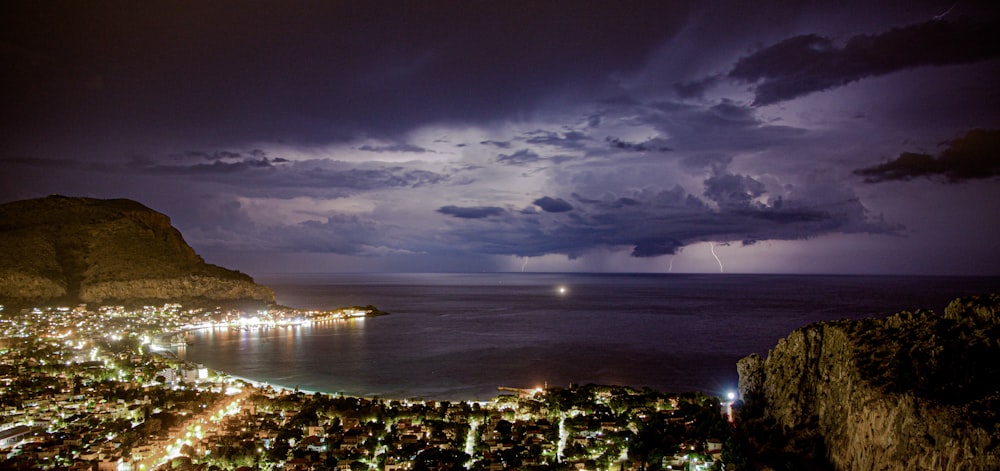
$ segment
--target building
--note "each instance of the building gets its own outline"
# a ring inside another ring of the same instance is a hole
[[[19,442],[33,431],[33,428],[23,425],[19,425],[10,429],[0,432],[0,448],[7,448],[11,447]]]

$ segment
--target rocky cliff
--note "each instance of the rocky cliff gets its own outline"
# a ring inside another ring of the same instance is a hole
[[[931,312],[904,312],[882,319],[817,323],[792,332],[763,358],[754,354],[739,361],[740,392],[747,410],[764,423],[787,442],[802,437],[819,438],[818,452],[836,469],[878,470],[894,469],[959,470],[1000,469],[1000,295],[955,300],[941,315]]]
[[[45,198],[13,202],[0,205],[0,299],[9,302],[90,302],[97,303],[168,300],[185,301],[247,301],[274,302],[274,292],[269,288],[256,284],[248,275],[205,263],[185,241],[166,216],[131,200],[106,200],[52,196]]]

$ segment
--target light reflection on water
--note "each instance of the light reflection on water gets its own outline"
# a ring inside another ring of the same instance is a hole
[[[441,399],[485,399],[495,395],[497,386],[532,387],[546,383],[556,386],[578,383],[620,384],[671,391],[701,390],[720,394],[736,385],[735,361],[752,352],[763,354],[793,329],[815,321],[883,315],[903,309],[928,308],[939,310],[954,296],[1000,290],[997,278],[839,277],[672,275],[496,275],[314,275],[262,281],[276,289],[280,303],[310,309],[372,304],[392,314],[380,317],[255,330],[214,329],[197,332],[187,352],[188,359],[240,376],[303,389],[387,397]],[[557,287],[568,287],[561,296]]]

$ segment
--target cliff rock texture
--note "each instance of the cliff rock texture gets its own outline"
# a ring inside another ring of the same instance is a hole
[[[924,311],[899,313],[887,318],[819,323],[796,330],[769,352],[766,359],[754,354],[739,361],[740,394],[749,410],[756,409],[766,423],[789,440],[806,435],[820,440],[819,452],[836,469],[877,470],[953,470],[1000,469],[1000,295],[954,300],[942,315]]]
[[[131,200],[106,200],[52,196],[45,198],[0,204],[0,300],[11,302],[33,302],[48,301],[97,303],[164,300],[246,301],[275,302],[272,289],[255,283],[248,275],[205,263],[185,241],[166,216]]]

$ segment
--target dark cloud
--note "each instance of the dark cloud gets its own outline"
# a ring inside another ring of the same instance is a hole
[[[259,149],[253,149],[245,152],[228,150],[210,151],[190,150],[177,154],[170,154],[161,160],[156,158],[143,155],[132,155],[125,167],[130,171],[149,173],[174,174],[190,174],[188,175],[238,173],[251,169],[269,168],[291,162],[281,157],[269,157],[266,151]],[[106,165],[105,171],[115,171],[115,164],[110,163]],[[211,163],[187,163],[191,161],[207,161]]]
[[[172,159],[181,161],[186,160],[200,160],[213,161],[227,159],[234,159],[242,157],[240,153],[231,151],[220,151],[210,152],[193,150],[189,150],[182,153],[169,155],[168,157]],[[258,156],[254,157],[264,157],[264,155]]]
[[[748,209],[754,207],[754,199],[766,193],[764,184],[746,175],[722,174],[713,176],[705,180],[705,188],[704,195],[716,203],[720,208],[728,210],[735,210]]]
[[[558,213],[571,211],[573,207],[571,204],[562,199],[561,199],[546,196],[535,200],[534,199],[533,204],[539,206],[543,211],[551,213]]]
[[[576,131],[559,132],[541,131],[535,131],[529,134],[533,137],[526,139],[527,144],[545,145],[558,147],[566,149],[582,149],[590,138],[586,134]]]
[[[636,143],[625,141],[619,138],[607,137],[605,140],[614,148],[622,150],[641,152],[648,152],[652,151],[661,152],[671,152],[673,149],[663,144],[663,140],[658,138],[651,139],[644,142]]]
[[[858,233],[899,234],[903,227],[872,217],[857,198],[817,201],[788,199],[768,205],[746,203],[746,194],[761,194],[755,180],[745,175],[716,175],[711,185],[718,190],[725,189],[732,192],[708,191],[721,200],[739,202],[714,208],[679,187],[655,192],[635,192],[626,196],[609,194],[597,197],[573,194],[578,204],[571,213],[561,216],[545,213],[510,213],[510,218],[492,219],[492,225],[455,228],[450,234],[454,238],[454,246],[463,247],[475,252],[523,256],[535,256],[554,253],[576,258],[596,248],[630,248],[632,257],[652,257],[675,254],[690,244],[709,241],[720,243],[745,241],[798,240],[834,233]]]
[[[895,159],[879,165],[855,170],[854,173],[866,177],[865,181],[871,183],[896,180],[909,180],[914,178],[942,176],[951,182],[958,182],[967,180],[991,178],[1000,176],[1000,130],[986,130],[980,129],[970,131],[963,137],[947,142],[948,147],[936,158],[928,154],[905,152]]]
[[[896,185],[859,193],[851,185],[926,177],[954,182],[997,177],[996,145],[976,134],[933,147],[959,130],[1000,126],[997,47],[996,2],[962,0],[942,21],[923,23],[951,6],[899,0],[883,2],[669,2],[605,3],[506,1],[468,7],[460,2],[344,2],[300,3],[180,0],[181,7],[112,0],[83,3],[0,1],[0,197],[8,200],[54,193],[134,198],[168,214],[195,245],[245,251],[249,259],[256,249],[402,257],[417,254],[428,269],[475,266],[470,262],[549,254],[615,260],[595,268],[657,265],[620,259],[675,254],[692,244],[820,239],[794,248],[828,260],[847,250],[872,267],[872,250],[897,245],[877,237],[843,237],[839,234],[902,234],[902,221],[913,231],[890,270],[912,271],[908,260],[933,258],[960,272],[970,259],[995,272],[997,249],[983,244],[995,224],[980,220],[998,195],[992,185],[942,185],[933,209]],[[763,244],[742,253],[748,270],[782,264],[784,245]],[[877,75],[830,100],[790,101],[798,97]],[[864,155],[896,157],[903,140],[909,152],[883,164]],[[394,264],[373,257],[371,267],[391,271]]]
[[[626,8],[610,3],[591,4],[582,10],[576,2],[498,2],[468,7],[462,2],[423,2],[402,6],[379,2],[354,5],[337,2],[288,5],[268,1],[249,5],[236,1],[222,0],[215,2],[183,2],[183,7],[111,1],[94,4],[45,5],[32,2],[6,2],[0,21],[6,51],[2,84],[6,100],[0,110],[0,141],[29,144],[24,136],[59,135],[59,129],[75,129],[100,137],[103,133],[210,137],[229,142],[287,141],[303,144],[341,142],[360,136],[393,138],[431,122],[485,123],[529,113],[551,94],[569,90],[585,95],[613,84],[609,72],[627,72],[641,67],[649,52],[681,29],[693,2],[639,2]]]
[[[440,183],[448,178],[438,173],[422,170],[408,169],[404,167],[396,166],[386,168],[370,169],[352,169],[341,172],[335,172],[322,180],[330,183],[334,183],[340,186],[352,188],[369,189],[399,187],[416,187]]]
[[[833,39],[811,34],[792,37],[765,48],[739,60],[729,73],[728,77],[754,84],[754,106],[769,105],[819,91],[835,88],[866,77],[871,77],[920,66],[937,66],[970,63],[1000,57],[1000,22],[979,22],[965,19],[956,22],[936,20],[895,29],[880,34],[852,36],[843,47],[838,47]]]
[[[630,197],[622,197],[608,201],[597,199],[587,198],[574,192],[572,195],[574,199],[582,203],[608,208],[621,208],[630,206],[634,206],[642,204],[640,201]]]
[[[534,163],[543,160],[538,154],[528,149],[522,149],[510,154],[500,154],[496,160],[499,163],[510,165],[522,165]]]
[[[634,242],[634,247],[630,255],[638,258],[655,257],[665,255],[670,255],[678,253],[685,244],[683,242],[667,237],[656,237],[648,239],[638,240]]]
[[[865,176],[865,181],[871,183],[890,180],[907,180],[917,177],[926,177],[943,174],[943,169],[938,160],[927,154],[903,152],[896,159],[876,166],[855,170],[854,174]]]
[[[803,208],[782,209],[778,208],[757,207],[743,211],[737,212],[748,216],[784,224],[793,223],[816,222],[833,218],[831,214],[822,210]]]
[[[478,219],[501,215],[507,211],[502,208],[489,206],[469,207],[462,207],[450,205],[439,208],[437,211],[441,213],[463,219]]]
[[[408,153],[424,153],[429,151],[427,149],[417,146],[409,144],[393,144],[391,145],[379,146],[365,145],[358,147],[358,150],[377,153],[393,152]]]
[[[493,146],[504,149],[508,149],[511,148],[511,143],[504,141],[489,140],[485,140],[480,142],[480,144]]]

